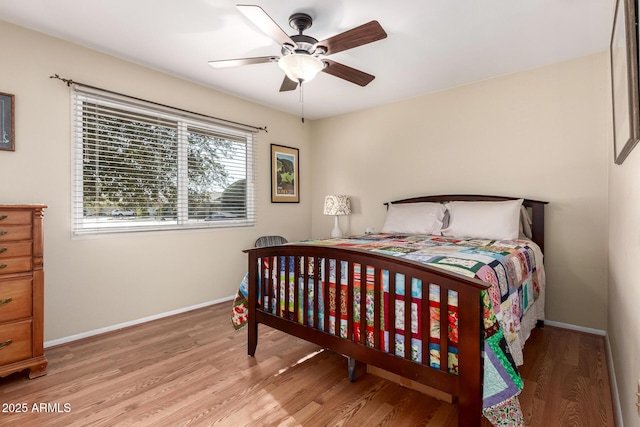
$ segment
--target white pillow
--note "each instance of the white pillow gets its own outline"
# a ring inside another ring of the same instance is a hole
[[[384,225],[383,224],[382,233],[431,234],[440,234],[445,211],[444,204],[423,202],[419,203],[389,204]]]
[[[441,231],[446,236],[459,237],[484,238],[499,240],[510,240],[517,239],[519,235],[520,217],[523,199],[495,202],[469,202],[455,201],[446,204],[450,217],[449,226]]]

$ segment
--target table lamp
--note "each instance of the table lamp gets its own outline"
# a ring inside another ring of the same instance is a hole
[[[349,197],[345,195],[327,195],[325,198],[323,215],[335,215],[335,224],[330,236],[334,238],[343,236],[342,230],[340,229],[338,216],[351,214],[351,206]]]

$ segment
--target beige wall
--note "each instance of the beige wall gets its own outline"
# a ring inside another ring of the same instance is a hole
[[[609,334],[616,374],[619,395],[625,426],[640,426],[640,416],[636,407],[638,389],[640,381],[640,317],[639,313],[640,291],[640,284],[638,267],[640,258],[640,147],[636,147],[622,165],[613,165],[613,149],[610,150],[609,173],[609,264],[609,305],[608,310]]]
[[[309,126],[300,124],[299,118],[242,100],[0,21],[0,40],[5,40],[0,75],[0,91],[14,94],[16,98],[16,152],[0,152],[0,203],[43,203],[49,206],[45,214],[45,341],[55,340],[118,324],[233,296],[246,269],[246,257],[241,250],[252,246],[258,235],[281,234],[292,240],[308,237],[310,232]],[[258,141],[257,200],[258,223],[256,227],[244,229],[154,233],[87,239],[72,239],[70,228],[70,92],[66,85],[48,77],[56,73],[66,78],[142,98],[209,115],[268,128],[268,133],[260,132]],[[302,198],[300,204],[271,204],[269,182],[270,167],[269,143],[276,143],[300,148]]]
[[[603,53],[546,67],[497,78],[376,108],[314,122],[312,136],[312,233],[314,237],[328,236],[332,227],[332,218],[321,215],[323,198],[327,194],[349,194],[354,202],[354,214],[341,220],[342,227],[352,233],[363,233],[366,227],[382,228],[385,211],[383,203],[397,199],[427,194],[472,193],[520,196],[547,201],[546,220],[547,319],[602,330],[607,328],[607,157],[609,146],[604,143],[608,130],[607,56]]]

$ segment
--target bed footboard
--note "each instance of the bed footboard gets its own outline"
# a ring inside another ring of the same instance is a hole
[[[363,363],[372,365],[445,392],[457,398],[459,425],[480,426],[482,412],[482,361],[483,329],[481,292],[489,287],[486,283],[404,259],[355,249],[297,244],[246,250],[249,256],[249,285],[248,354],[254,356],[257,347],[259,323],[267,325]],[[458,336],[451,335],[450,321],[456,322]],[[454,304],[457,309],[453,320],[451,315]]]

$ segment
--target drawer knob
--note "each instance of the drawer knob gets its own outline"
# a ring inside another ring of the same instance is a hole
[[[0,221],[5,219],[9,216],[6,215],[0,215]]]
[[[0,264],[0,269],[3,269],[7,267],[7,264]]]
[[[7,347],[12,343],[12,339],[9,339],[2,343],[0,343],[0,350]]]
[[[7,251],[7,248],[6,247],[2,247],[1,249],[0,247],[0,253],[3,253]]]
[[[10,303],[11,301],[12,303],[12,297],[10,297],[5,299],[1,301],[0,302],[0,306],[3,306]]]
[[[0,236],[3,236],[7,234],[8,232],[5,230],[0,230]]]

